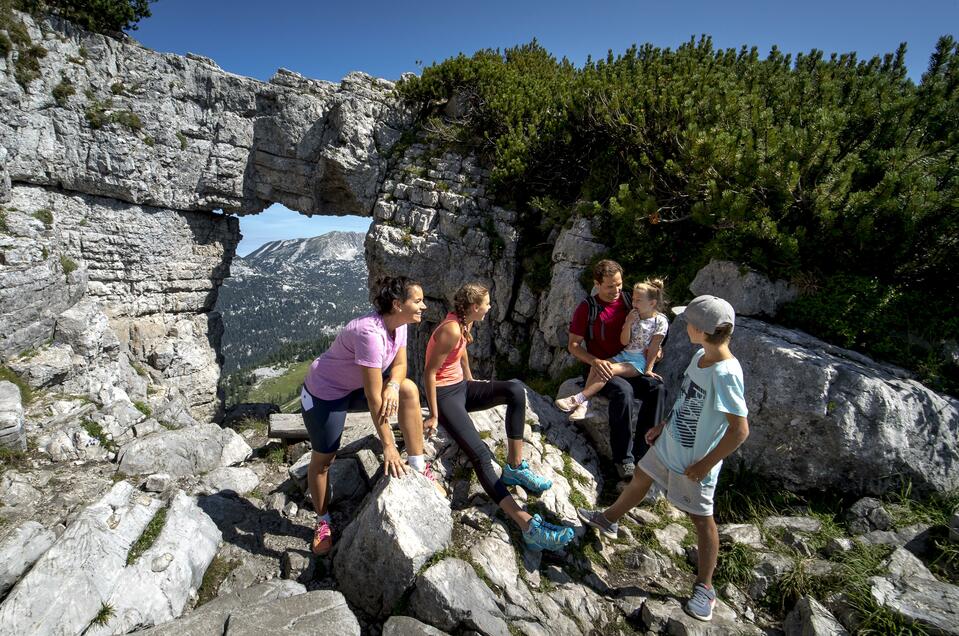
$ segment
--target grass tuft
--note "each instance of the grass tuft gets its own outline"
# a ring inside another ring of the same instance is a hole
[[[168,508],[162,506],[147,525],[143,532],[137,540],[131,547],[127,557],[126,564],[131,565],[155,543],[165,524]]]
[[[105,626],[115,615],[115,609],[110,605],[101,601],[101,605],[97,613],[90,623],[90,626]]]
[[[218,590],[223,581],[237,568],[243,563],[237,559],[226,559],[216,555],[204,574],[198,593],[197,607],[207,603],[218,595]]]
[[[146,403],[142,401],[138,400],[133,402],[133,404],[141,413],[147,417],[152,417],[152,408]]]

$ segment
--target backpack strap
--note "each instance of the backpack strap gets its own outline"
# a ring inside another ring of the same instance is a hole
[[[591,294],[587,296],[586,301],[588,308],[588,313],[586,327],[586,334],[584,338],[587,348],[592,336],[593,325],[599,314],[599,306],[594,296]]]

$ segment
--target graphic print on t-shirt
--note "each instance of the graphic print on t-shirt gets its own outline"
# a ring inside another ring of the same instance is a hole
[[[672,434],[674,438],[683,448],[693,448],[695,441],[698,422],[705,402],[706,392],[685,374],[680,397],[674,405],[675,415],[670,413],[672,424]]]

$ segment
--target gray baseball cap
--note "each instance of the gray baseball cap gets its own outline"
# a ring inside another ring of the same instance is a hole
[[[673,313],[677,315],[684,314],[689,323],[708,334],[714,334],[717,328],[725,323],[735,326],[735,312],[730,303],[723,299],[712,295],[703,295],[697,297],[686,306],[673,307]]]

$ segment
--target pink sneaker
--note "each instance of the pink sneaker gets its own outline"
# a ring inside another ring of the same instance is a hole
[[[319,520],[316,525],[312,542],[312,552],[318,556],[327,554],[332,549],[332,529],[330,523],[324,520]]]
[[[437,476],[432,469],[432,462],[427,462],[424,470],[421,474],[432,482],[435,488],[443,498],[447,498],[447,492]]]

